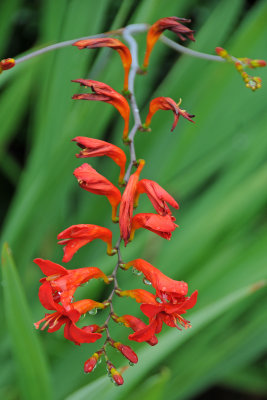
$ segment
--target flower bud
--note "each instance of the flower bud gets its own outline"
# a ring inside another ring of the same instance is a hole
[[[0,73],[5,70],[7,70],[13,68],[15,65],[15,60],[12,58],[6,58],[8,59],[4,59],[0,61]]]
[[[107,367],[110,375],[113,381],[118,385],[122,385],[124,382],[122,375],[116,370],[113,364],[109,361],[107,361]]]
[[[98,352],[95,352],[84,364],[84,371],[85,373],[89,373],[93,371],[96,365],[100,355]]]
[[[113,347],[119,350],[130,362],[135,364],[138,362],[138,358],[135,352],[130,347],[119,342],[114,342],[116,341],[111,340],[110,343]]]

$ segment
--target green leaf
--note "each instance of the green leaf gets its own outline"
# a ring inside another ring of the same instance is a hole
[[[4,302],[4,309],[9,332],[12,342],[12,347],[17,365],[17,372],[19,381],[24,400],[34,400],[38,399],[45,400],[51,400],[50,381],[45,358],[36,333],[34,329],[32,319],[16,269],[10,250],[6,242],[3,247],[2,256],[2,263]]]

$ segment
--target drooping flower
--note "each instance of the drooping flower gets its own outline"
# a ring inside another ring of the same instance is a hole
[[[138,358],[135,352],[130,347],[119,342],[115,342],[114,340],[110,339],[109,341],[110,345],[120,351],[130,362],[135,364],[138,362]]]
[[[180,301],[181,297],[186,295],[188,290],[188,286],[186,282],[182,281],[177,281],[170,278],[164,274],[158,269],[146,261],[142,259],[136,259],[129,262],[123,266],[123,269],[127,270],[132,267],[139,271],[143,273],[145,277],[152,285],[156,291],[156,297],[160,298],[163,301],[168,301],[174,304]],[[129,296],[135,298],[137,302],[147,303],[152,304],[152,302],[138,296],[141,301],[137,300],[136,296]],[[126,290],[122,293],[127,292]]]
[[[167,325],[171,327],[175,327],[181,331],[181,326],[186,329],[191,327],[190,322],[183,318],[181,314],[185,314],[187,310],[193,308],[196,303],[197,299],[197,290],[189,297],[182,297],[178,304],[166,303],[158,303],[157,305],[147,304],[141,304],[140,308],[143,313],[149,318],[149,325],[142,329],[137,331],[129,336],[129,339],[139,342],[147,341],[156,334],[160,333],[162,328],[163,322]]]
[[[172,110],[174,115],[174,122],[172,126],[171,130],[172,132],[175,128],[178,122],[180,115],[181,115],[186,119],[193,123],[195,122],[191,119],[196,116],[195,115],[189,114],[187,111],[180,108],[181,100],[176,104],[174,100],[168,97],[158,97],[153,99],[150,103],[149,108],[149,112],[146,118],[146,120],[144,126],[145,129],[149,127],[152,118],[155,113],[159,110]]]
[[[157,213],[163,216],[167,214],[171,215],[171,212],[167,204],[168,203],[176,209],[180,208],[178,204],[172,196],[166,191],[156,182],[147,179],[143,179],[138,182],[137,188],[135,194],[134,207],[137,207],[140,194],[142,193],[146,193]]]
[[[51,261],[38,258],[33,260],[47,277],[40,280],[41,284],[39,291],[39,298],[42,305],[47,309],[54,309],[56,303],[61,302],[65,310],[69,310],[72,309],[72,304],[73,296],[77,288],[91,279],[96,279],[100,278],[104,280],[105,283],[109,283],[108,277],[97,267],[88,267],[71,270],[66,269],[62,266]],[[95,301],[96,306],[102,308],[102,303],[96,303]]]
[[[104,156],[110,157],[120,168],[119,184],[123,184],[123,180],[125,173],[126,156],[123,150],[116,146],[110,143],[97,139],[78,136],[71,140],[76,142],[78,146],[82,149],[79,154],[76,154],[76,157],[81,158],[86,158]]]
[[[132,220],[131,232],[130,236],[129,241],[133,240],[135,233],[136,229],[144,228],[151,231],[164,238],[170,241],[172,233],[178,226],[173,222],[172,218],[168,215],[162,216],[157,214],[149,213],[141,213],[135,215]]]
[[[58,244],[66,246],[63,249],[64,253],[63,262],[69,262],[72,258],[75,253],[83,246],[87,244],[96,239],[100,239],[107,243],[107,254],[111,255],[115,254],[115,250],[113,250],[112,245],[112,233],[109,229],[95,225],[85,224],[80,224],[76,225],[73,225],[58,234],[57,239],[59,240]]]
[[[67,311],[59,304],[55,303],[51,296],[51,305],[47,304],[47,309],[51,310],[55,310],[55,312],[51,314],[46,314],[44,318],[34,324],[37,330],[43,322],[42,331],[48,326],[48,332],[54,332],[60,329],[61,326],[65,324],[64,331],[64,337],[69,340],[74,342],[76,345],[80,345],[82,343],[93,343],[102,337],[101,333],[97,332],[102,330],[98,325],[91,325],[80,328],[76,326],[76,322],[80,319],[81,315],[82,315],[94,308],[99,307],[98,304],[102,304],[89,299],[81,300],[71,304],[71,309]]]
[[[123,135],[123,139],[126,140],[128,135],[129,127],[130,108],[128,102],[124,97],[109,86],[101,82],[96,81],[92,80],[80,79],[72,80],[72,82],[80,83],[81,86],[90,87],[93,93],[79,94],[73,95],[72,99],[77,100],[89,100],[100,101],[108,103],[114,106],[118,111],[121,115],[125,122],[124,126]]]
[[[157,21],[152,25],[148,31],[147,36],[147,44],[144,62],[143,67],[146,68],[148,67],[150,55],[153,48],[155,44],[158,40],[160,36],[165,30],[169,30],[177,34],[182,41],[186,40],[185,36],[192,41],[196,41],[193,35],[194,31],[190,29],[179,22],[189,23],[192,21],[189,19],[174,17],[168,17],[166,18],[162,18]]]
[[[236,69],[240,74],[246,86],[247,87],[254,91],[259,88],[261,88],[261,84],[262,82],[261,78],[254,76],[254,77],[248,74],[248,73],[243,69],[247,67],[253,69],[258,67],[262,67],[266,66],[266,61],[262,60],[255,59],[255,60],[248,58],[237,58],[230,55],[227,50],[221,47],[216,47],[215,50],[217,54],[228,62],[234,64]]]
[[[93,168],[89,164],[85,163],[79,167],[74,170],[74,175],[77,179],[80,186],[84,189],[92,193],[106,196],[112,207],[112,220],[117,223],[117,208],[121,200],[121,194],[118,188],[113,185],[110,181],[100,174]]]
[[[131,225],[133,213],[134,201],[137,185],[139,178],[141,172],[145,164],[145,160],[140,160],[139,165],[137,169],[130,177],[126,187],[122,196],[119,214],[119,222],[120,226],[121,236],[124,240],[125,246],[127,245],[131,230]]]
[[[130,67],[131,67],[132,59],[130,51],[127,46],[123,44],[120,40],[112,38],[95,38],[91,39],[79,40],[72,45],[76,46],[80,49],[88,48],[89,49],[93,49],[101,47],[108,47],[113,49],[117,51],[120,55],[125,73],[124,80],[124,87],[123,89],[126,93],[128,90],[128,79]]]
[[[12,58],[6,58],[8,59],[4,59],[0,61],[0,73],[1,73],[6,70],[13,68],[15,65],[15,60]]]
[[[124,324],[126,327],[130,328],[135,332],[139,331],[146,328],[147,326],[142,320],[134,316],[130,315],[116,316],[118,315],[113,314],[112,317],[115,322]],[[158,340],[157,338],[154,334],[150,339],[146,341],[149,345],[153,346],[157,344]]]

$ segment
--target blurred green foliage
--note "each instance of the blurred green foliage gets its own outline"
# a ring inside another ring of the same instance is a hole
[[[155,180],[176,197],[181,209],[175,213],[180,228],[169,243],[148,232],[137,231],[135,241],[122,250],[124,261],[139,257],[146,259],[172,277],[188,281],[190,292],[199,289],[199,302],[188,315],[193,329],[181,333],[170,329],[164,329],[155,348],[138,345],[139,364],[125,372],[125,384],[120,388],[114,388],[105,375],[103,364],[90,376],[82,373],[83,362],[94,352],[96,344],[75,346],[63,338],[62,332],[52,334],[35,332],[31,321],[39,320],[44,313],[37,296],[41,273],[32,262],[33,257],[47,258],[60,263],[63,250],[56,245],[56,234],[72,224],[91,223],[109,227],[118,236],[118,228],[110,223],[110,207],[105,199],[80,190],[72,175],[73,169],[82,163],[74,156],[77,149],[69,140],[78,135],[107,139],[121,146],[122,120],[111,106],[101,103],[74,102],[70,100],[78,87],[69,80],[88,77],[102,81],[120,91],[122,87],[122,67],[117,53],[104,51],[80,51],[70,46],[21,64],[0,76],[0,135],[3,215],[2,240],[8,242],[17,265],[18,274],[6,246],[3,252],[3,284],[0,288],[2,309],[0,331],[0,356],[2,368],[0,379],[0,397],[8,400],[25,399],[130,399],[134,398],[160,400],[167,397],[171,400],[194,398],[211,386],[217,384],[260,395],[266,391],[266,355],[267,341],[266,287],[256,283],[267,279],[267,222],[266,215],[267,193],[267,129],[266,99],[267,69],[256,71],[263,79],[263,88],[255,93],[246,88],[232,66],[180,55],[158,42],[153,51],[148,75],[136,78],[136,94],[142,117],[146,116],[149,100],[158,95],[183,99],[182,107],[196,115],[196,125],[180,120],[174,133],[170,133],[172,115],[168,112],[158,112],[152,120],[152,133],[138,133],[136,140],[136,154],[147,161],[141,177]],[[194,17],[192,25],[196,32],[196,42],[188,45],[194,49],[213,54],[216,46],[226,47],[232,55],[266,59],[267,5],[265,0],[255,1],[251,7],[242,0],[217,2],[190,0],[170,1],[156,0],[128,1],[46,0],[40,4],[36,2],[36,47],[118,28],[131,23],[146,22],[151,23],[164,16]],[[28,3],[18,0],[2,0],[0,7],[0,58],[17,55],[7,53],[9,38],[19,19],[26,20]],[[105,256],[103,243],[92,243],[80,250],[71,263],[72,267],[96,265],[109,274],[114,266],[114,259]],[[90,159],[94,167],[115,183],[119,168],[109,159]],[[104,300],[108,293],[101,283],[95,282],[79,290],[81,296]],[[144,287],[140,278],[121,271],[119,281],[122,288]],[[119,300],[116,304],[121,315],[126,312],[139,315],[138,307],[129,300]],[[113,326],[114,338],[127,342],[127,328]],[[137,36],[140,62],[145,52],[145,33]],[[140,211],[153,211],[146,198],[141,198]],[[126,362],[114,353],[116,366],[124,366]],[[104,318],[100,314],[88,320],[97,322]]]

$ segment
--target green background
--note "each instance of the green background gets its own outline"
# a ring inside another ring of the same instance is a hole
[[[193,329],[181,332],[168,328],[159,335],[159,344],[154,347],[132,344],[139,357],[139,363],[124,373],[125,383],[121,388],[114,387],[107,377],[103,362],[92,375],[83,375],[83,363],[98,347],[98,343],[78,347],[64,339],[62,331],[53,334],[34,331],[33,322],[43,318],[44,311],[38,300],[40,269],[31,261],[37,256],[61,263],[62,248],[56,244],[56,235],[72,224],[87,223],[105,226],[113,230],[115,239],[119,236],[118,226],[112,225],[110,219],[111,209],[106,199],[81,190],[71,172],[82,163],[75,156],[77,149],[71,138],[80,135],[108,140],[120,146],[123,122],[114,108],[104,103],[73,102],[70,97],[80,89],[69,80],[88,77],[105,82],[119,92],[122,88],[122,68],[119,56],[114,52],[103,50],[80,51],[70,46],[23,63],[0,75],[0,145],[2,242],[9,242],[3,249],[0,326],[0,397],[7,400],[24,399],[66,399],[70,400],[95,399],[195,399],[211,387],[217,387],[215,397],[225,388],[242,393],[240,398],[264,398],[267,371],[266,354],[267,314],[266,310],[267,240],[267,128],[266,100],[267,68],[251,72],[263,78],[263,88],[255,93],[247,89],[233,66],[180,55],[158,41],[153,51],[148,74],[136,78],[136,95],[143,122],[146,116],[150,99],[157,96],[166,96],[183,100],[182,107],[196,116],[194,125],[181,118],[174,133],[169,132],[174,118],[170,112],[157,112],[152,121],[152,133],[138,133],[136,137],[137,157],[147,160],[141,177],[155,180],[173,195],[180,204],[180,210],[174,213],[180,227],[168,242],[147,231],[137,231],[134,242],[122,251],[123,259],[144,258],[173,278],[188,281],[190,294],[197,289],[199,293],[198,304],[187,314]],[[0,6],[0,58],[16,56],[17,52],[31,47],[40,48],[56,42],[94,34],[140,22],[154,23],[159,18],[175,15],[194,19],[190,27],[196,30],[196,42],[187,44],[193,49],[213,54],[215,46],[222,46],[235,56],[267,59],[267,4],[265,0],[249,3],[242,0],[208,1],[187,0],[99,1],[84,0],[29,2],[18,0],[2,0]],[[106,256],[104,243],[97,241],[83,248],[74,257],[69,267],[97,266],[108,274],[114,267],[115,259]],[[118,176],[118,168],[109,158],[89,159],[91,165],[115,183]],[[77,297],[104,300],[109,291],[98,281],[81,288]],[[120,272],[118,276],[121,288],[145,288],[141,279],[129,272]],[[131,300],[117,299],[115,307],[119,314],[130,313],[140,315],[139,307]],[[113,338],[128,344],[128,329],[112,324]],[[138,212],[154,212],[146,197],[141,196]],[[137,34],[140,63],[145,50],[145,34]],[[110,356],[118,368],[128,364],[118,353],[111,351]],[[86,318],[87,323],[101,323],[104,316],[100,314]],[[174,35],[167,33],[168,37],[178,40]]]

